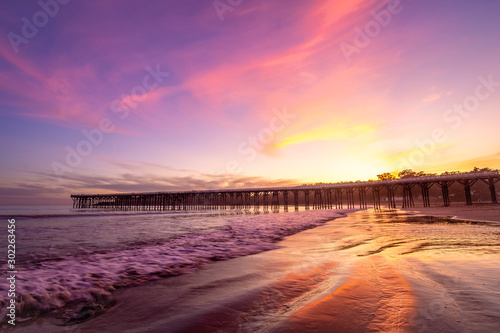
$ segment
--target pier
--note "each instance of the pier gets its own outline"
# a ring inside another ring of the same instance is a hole
[[[443,206],[450,206],[450,196],[449,189],[452,184],[458,183],[463,186],[466,205],[472,205],[471,187],[479,181],[487,184],[491,198],[491,203],[498,204],[495,185],[500,179],[499,171],[475,172],[435,176],[411,177],[392,180],[386,180],[355,182],[349,182],[308,186],[210,190],[104,194],[71,194],[74,209],[148,210],[156,211],[179,210],[236,210],[260,212],[278,212],[282,208],[285,212],[290,209],[299,210],[299,206],[303,206],[307,209],[338,209],[367,208],[369,202],[375,209],[379,209],[383,206],[392,209],[396,208],[396,191],[401,192],[401,208],[415,207],[415,197],[419,195],[424,207],[429,207],[431,203],[430,189],[434,186],[439,188]]]

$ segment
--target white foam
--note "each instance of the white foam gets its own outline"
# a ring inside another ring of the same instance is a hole
[[[56,261],[49,260],[40,262],[32,267],[18,268],[16,287],[17,297],[17,316],[33,316],[39,313],[56,309],[74,301],[92,301],[109,298],[111,292],[117,288],[139,284],[164,277],[188,273],[214,260],[223,260],[252,254],[276,248],[276,242],[291,234],[317,226],[342,215],[339,211],[320,210],[314,211],[247,216],[227,217],[228,223],[212,232],[192,235],[186,235],[171,239],[160,245],[156,244],[131,249],[89,254],[85,256],[68,256]],[[5,277],[0,279],[1,308],[0,317],[5,320],[8,284]],[[8,271],[5,264],[1,271]]]

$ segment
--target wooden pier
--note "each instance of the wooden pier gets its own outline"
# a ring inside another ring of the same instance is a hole
[[[289,187],[209,190],[168,192],[104,194],[71,194],[74,209],[150,210],[160,211],[175,210],[238,210],[259,212],[280,211],[280,207],[287,212],[291,206],[297,211],[301,205],[308,209],[331,209],[354,208],[359,205],[359,209],[368,208],[368,201],[377,209],[381,208],[383,204],[389,208],[396,208],[396,190],[402,189],[402,208],[415,207],[414,192],[419,190],[424,208],[431,205],[429,190],[435,185],[441,189],[441,196],[444,206],[450,206],[450,198],[449,187],[456,182],[464,186],[466,205],[472,205],[471,187],[478,181],[484,182],[488,185],[492,203],[498,203],[496,195],[495,185],[500,179],[498,171],[491,172],[475,172],[437,176],[414,177],[392,180],[340,183],[324,185]]]

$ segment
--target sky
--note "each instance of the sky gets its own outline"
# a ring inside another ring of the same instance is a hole
[[[38,1],[0,1],[0,205],[70,203],[70,193],[103,193],[284,186],[312,183],[377,179],[377,174],[410,169],[429,172],[466,171],[476,167],[500,168],[500,19],[500,2],[496,0],[467,1],[463,0],[352,0],[338,1],[316,0],[206,0],[94,1],[42,0]]]

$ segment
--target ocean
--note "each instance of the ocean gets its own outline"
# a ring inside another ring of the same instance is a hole
[[[20,332],[202,332],[499,332],[500,326],[500,224],[440,216],[413,215],[399,210],[374,211],[316,210],[262,214],[214,211],[198,212],[74,212],[66,208],[50,207],[40,210],[26,207],[1,211],[7,229],[7,218],[16,218],[17,318],[16,328],[5,323],[8,284],[2,275],[1,283],[3,330]],[[0,247],[7,249],[6,237],[2,237]],[[2,274],[8,270],[5,259],[2,263]]]
[[[5,255],[0,258],[0,266],[5,276],[7,271],[7,221],[15,218],[15,244],[17,308],[16,313],[18,322],[28,320],[50,312],[60,313],[69,324],[87,319],[89,312],[94,316],[114,305],[112,293],[118,289],[139,285],[158,279],[190,273],[209,263],[257,253],[277,248],[277,242],[286,236],[317,226],[340,215],[334,211],[317,211],[271,214],[246,214],[239,211],[176,211],[158,212],[136,211],[129,212],[111,211],[76,211],[64,206],[42,207],[1,207],[0,218],[3,222],[5,237],[0,237],[0,248],[5,249]],[[0,281],[0,316],[5,324],[7,297],[9,286],[3,275]],[[76,313],[83,307],[89,310],[83,314]]]

